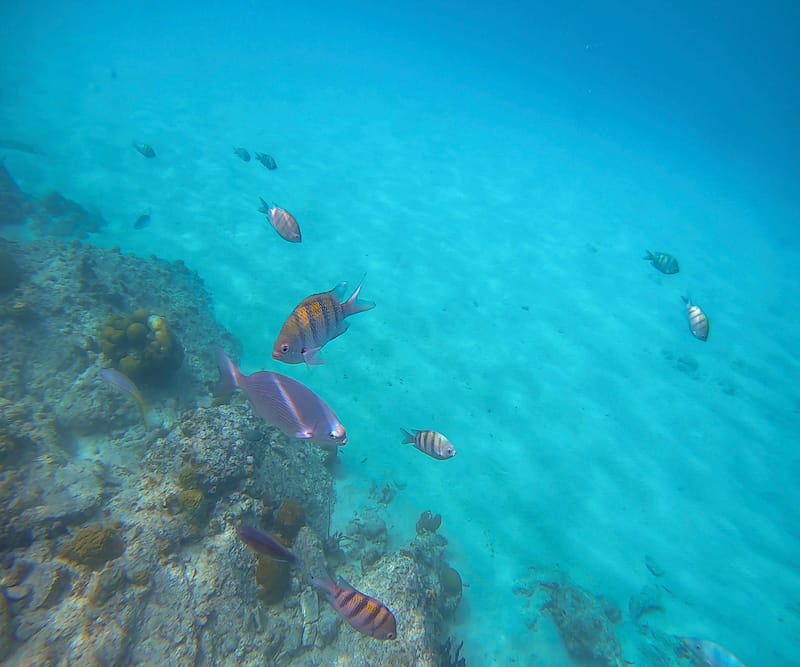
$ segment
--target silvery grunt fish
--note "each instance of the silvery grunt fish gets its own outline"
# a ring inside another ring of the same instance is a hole
[[[247,375],[242,374],[233,362],[221,349],[217,349],[217,360],[221,377],[219,389],[226,393],[238,387],[243,390],[251,405],[254,413],[290,437],[306,440],[323,445],[345,445],[347,441],[345,428],[328,405],[306,386],[288,377],[274,372],[262,371]]]
[[[342,586],[335,584],[326,573],[320,577],[311,577],[310,581],[314,586],[323,591],[334,610],[350,625],[358,631],[368,636],[382,640],[393,640],[397,637],[396,620],[393,614],[384,603],[361,592],[342,580]]]
[[[650,261],[653,267],[665,274],[670,275],[675,274],[679,272],[679,267],[677,259],[668,253],[658,252],[652,252],[647,250],[644,259]]]
[[[236,533],[240,540],[248,547],[257,553],[267,555],[275,560],[287,562],[291,564],[297,564],[298,560],[297,556],[269,535],[251,526],[242,525],[236,527]]]
[[[683,301],[686,306],[686,311],[687,319],[691,333],[698,339],[702,341],[706,341],[709,334],[709,325],[707,317],[704,313],[698,306],[694,305],[688,297],[682,297]]]
[[[107,384],[119,392],[134,400],[140,409],[146,430],[151,426],[150,411],[139,389],[129,377],[117,370],[112,368],[100,369],[98,376]]]
[[[401,431],[404,437],[402,444],[413,444],[415,448],[432,457],[439,460],[446,460],[455,456],[457,452],[450,441],[443,434],[429,430],[418,430],[414,429],[410,432],[401,428]]]
[[[729,651],[721,646],[711,641],[692,638],[683,638],[681,643],[701,662],[698,664],[708,667],[746,667],[745,664]]]
[[[305,363],[310,366],[325,363],[316,355],[324,345],[345,332],[349,325],[344,319],[352,315],[375,308],[375,303],[358,299],[362,284],[360,283],[349,298],[343,304],[341,301],[347,285],[343,282],[329,291],[309,296],[299,303],[294,309],[283,325],[273,348],[272,358],[289,364]]]
[[[267,217],[268,221],[271,225],[282,238],[288,242],[297,243],[301,243],[301,232],[298,224],[296,220],[289,212],[282,208],[275,206],[270,206],[262,197],[260,199],[262,205],[259,209],[259,212],[264,213]]]

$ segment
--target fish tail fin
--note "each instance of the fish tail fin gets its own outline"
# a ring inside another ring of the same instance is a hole
[[[265,215],[269,215],[269,212],[271,207],[270,206],[263,198],[259,197],[260,203],[261,201],[261,207],[257,210]]]
[[[413,434],[401,427],[401,432],[403,435],[403,439],[401,444],[407,444],[414,443],[415,438]]]
[[[234,389],[240,386],[242,375],[232,360],[226,354],[219,346],[215,351],[216,358],[220,374],[220,379],[215,389],[216,395],[224,395],[232,393]]]
[[[691,300],[689,295],[687,294],[686,296],[682,295],[682,300],[685,305],[690,306],[691,304]]]
[[[342,305],[343,311],[345,317],[372,309],[376,305],[374,302],[365,300],[359,300],[358,296],[362,287],[364,278],[361,281],[352,294]]]

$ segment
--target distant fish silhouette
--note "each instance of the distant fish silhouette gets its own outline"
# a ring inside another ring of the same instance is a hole
[[[260,162],[269,170],[273,170],[277,168],[276,162],[272,156],[259,152],[255,152],[255,159]]]
[[[245,148],[241,147],[236,147],[238,148],[234,148],[233,153],[238,156],[242,160],[246,162],[250,161],[251,157],[249,152]]]
[[[668,253],[658,252],[654,253],[648,250],[643,258],[644,259],[650,261],[653,266],[661,272],[668,275],[679,273],[679,267],[677,259]]]
[[[138,230],[142,229],[146,227],[150,224],[151,218],[150,214],[143,214],[138,217],[134,223],[134,229]]]
[[[132,145],[142,155],[147,158],[155,158],[156,154],[153,148],[149,144],[143,143],[136,143],[135,141]]]

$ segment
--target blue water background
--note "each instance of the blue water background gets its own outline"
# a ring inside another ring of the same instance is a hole
[[[25,190],[41,195],[53,189],[102,211],[110,226],[92,242],[182,260],[201,273],[214,295],[218,317],[244,342],[243,368],[287,371],[327,397],[349,429],[336,518],[341,522],[375,502],[369,488],[398,480],[405,487],[385,512],[396,544],[411,538],[419,511],[442,512],[453,564],[469,585],[456,628],[471,664],[568,664],[552,631],[528,632],[523,600],[510,591],[529,566],[559,566],[578,582],[627,609],[628,599],[653,580],[643,563],[649,554],[665,568],[666,611],[649,619],[661,632],[705,637],[731,647],[748,665],[794,665],[800,637],[798,430],[800,203],[798,196],[800,9],[792,3],[660,3],[634,8],[628,3],[571,3],[534,7],[516,3],[344,3],[3,3],[0,136],[43,145],[47,158],[8,152],[5,162]],[[324,350],[327,367],[281,369],[270,357],[272,342],[289,309],[303,296],[367,274],[363,295],[379,307],[352,320],[351,330]],[[456,445],[458,458],[441,464],[400,445],[399,426],[442,429]],[[301,247],[283,243],[256,212],[260,195],[290,209],[304,227]],[[712,324],[706,345],[689,335],[680,297],[688,292],[707,311]],[[673,252],[681,261],[681,274],[663,277],[640,259],[645,248]],[[235,144],[272,153],[280,165],[274,173],[232,156]],[[159,158],[147,161],[131,149],[132,140],[153,144]],[[153,213],[150,227],[134,232],[131,223],[145,210]],[[635,655],[637,638],[629,635],[625,655]]]

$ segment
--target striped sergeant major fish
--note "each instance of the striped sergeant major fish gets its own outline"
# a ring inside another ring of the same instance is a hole
[[[418,430],[412,429],[412,433],[406,430],[401,428],[401,431],[404,437],[401,444],[413,444],[415,448],[432,457],[439,460],[446,460],[455,456],[457,452],[450,441],[442,434],[435,431],[427,430]]]
[[[270,206],[262,197],[260,200],[262,205],[258,211],[267,215],[267,220],[279,235],[288,242],[297,243],[301,243],[301,232],[298,224],[293,215],[284,209],[277,206]]]
[[[709,323],[706,315],[698,306],[692,303],[688,296],[681,297],[686,307],[687,319],[691,333],[698,339],[702,341],[706,341],[709,334]]]
[[[696,660],[698,664],[704,667],[746,667],[744,663],[729,651],[721,646],[711,641],[693,638],[682,638],[682,642]]]
[[[668,275],[679,273],[679,267],[677,259],[668,253],[658,252],[652,252],[647,250],[643,259],[651,262],[652,266],[661,272]]]
[[[349,325],[344,319],[352,315],[375,308],[375,303],[358,299],[363,280],[348,299],[342,303],[341,299],[344,295],[347,283],[343,282],[329,291],[309,296],[298,304],[284,323],[274,344],[272,355],[273,359],[290,364],[305,363],[310,366],[325,363],[317,355],[325,344],[344,333]]]
[[[384,603],[359,591],[342,579],[341,586],[333,582],[326,572],[323,576],[310,578],[311,584],[323,591],[332,607],[351,627],[368,636],[382,640],[393,640],[397,638],[396,620],[394,616]]]
[[[98,375],[105,383],[117,391],[133,400],[137,405],[142,415],[144,423],[145,429],[149,429],[151,425],[151,417],[149,408],[136,384],[126,375],[119,371],[113,368],[104,368],[99,371]]]

